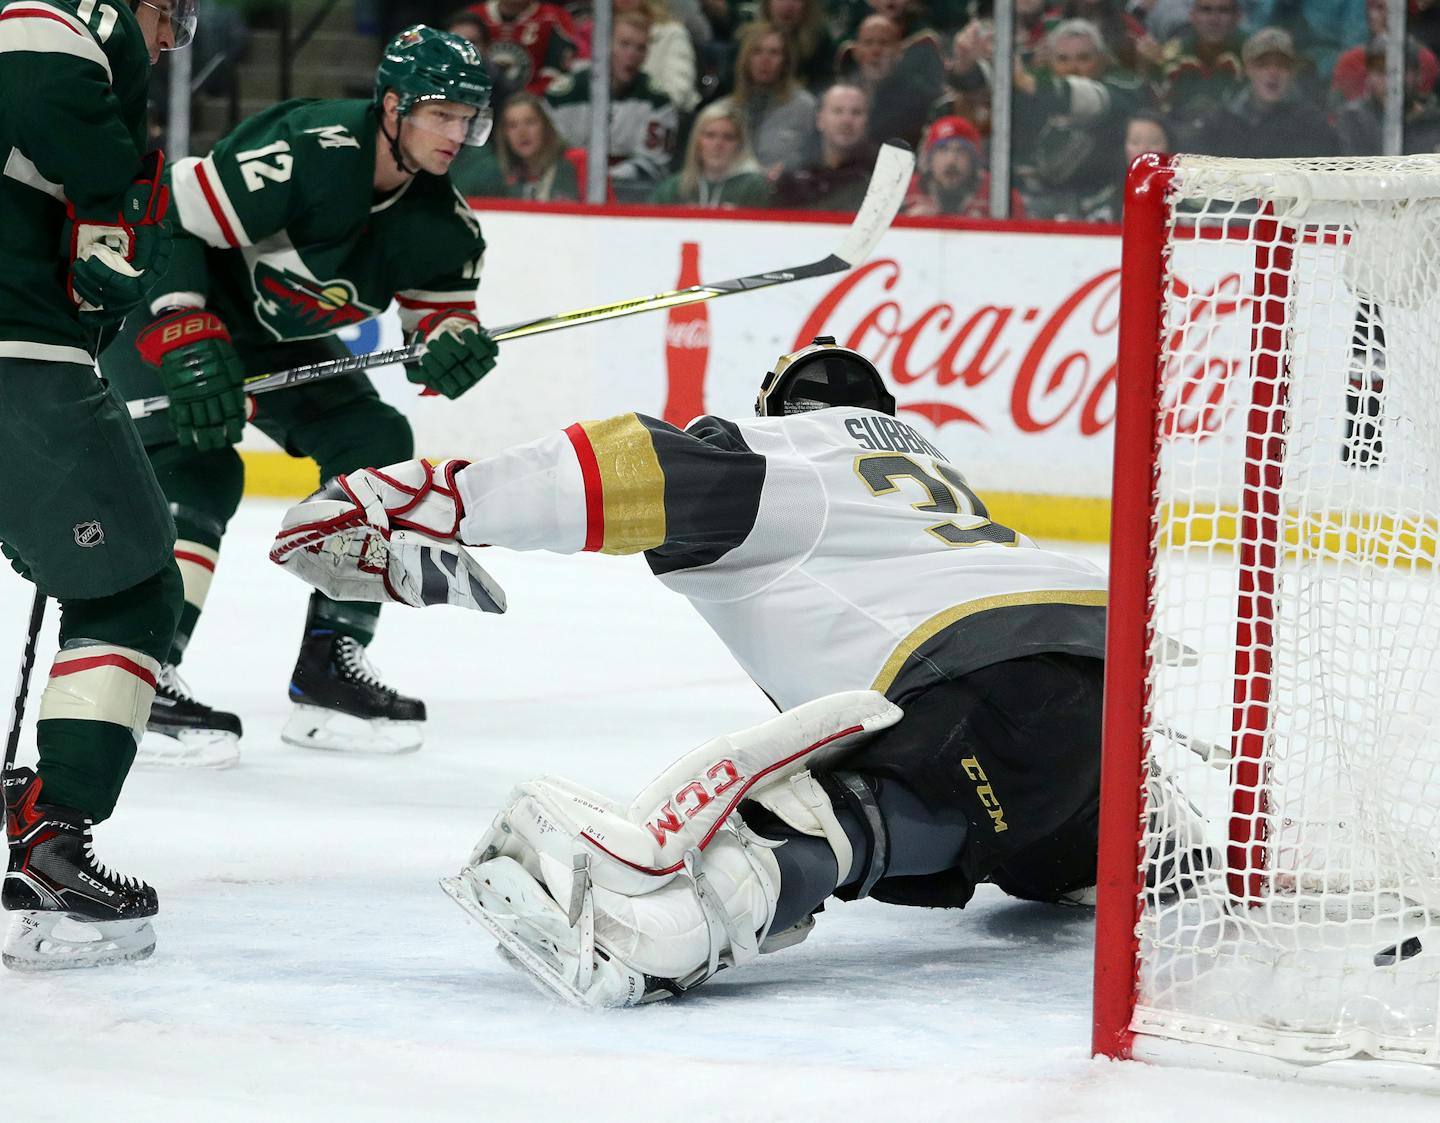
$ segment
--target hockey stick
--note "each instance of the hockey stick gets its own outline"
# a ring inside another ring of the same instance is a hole
[[[30,677],[33,666],[47,599],[46,595],[37,589],[32,604],[27,636],[12,703],[10,727],[5,747],[3,771],[8,772],[14,765],[17,753]]]
[[[642,313],[676,307],[849,270],[868,257],[894,218],[905,195],[914,166],[914,153],[902,142],[893,141],[881,146],[865,197],[844,239],[834,253],[806,265],[746,276],[517,322],[491,331],[492,338],[500,342]],[[405,347],[306,365],[245,380],[246,394],[253,395],[357,372],[388,364],[414,362],[422,356],[422,346],[416,343]],[[169,408],[168,397],[159,395],[127,402],[131,419],[139,419]]]

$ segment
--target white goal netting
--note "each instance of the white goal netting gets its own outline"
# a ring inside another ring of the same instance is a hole
[[[1167,239],[1151,568],[1153,587],[1145,742],[1148,781],[1141,852],[1150,882],[1140,901],[1136,1032],[1307,1062],[1362,1056],[1440,1065],[1440,352],[1440,158],[1263,162],[1183,158],[1176,165]],[[1191,852],[1202,834],[1215,856],[1204,869]]]

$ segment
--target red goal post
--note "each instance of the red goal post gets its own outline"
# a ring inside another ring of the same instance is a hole
[[[1147,155],[1131,167],[1124,212],[1092,1049],[1115,1058],[1190,1059],[1258,1071],[1307,1069],[1346,1079],[1428,1085],[1440,1068],[1440,509],[1440,157],[1294,161],[1244,161]]]

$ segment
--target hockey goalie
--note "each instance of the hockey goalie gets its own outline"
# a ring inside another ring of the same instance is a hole
[[[466,548],[477,544],[568,552],[642,553],[659,580],[689,599],[782,713],[759,726],[718,738],[686,754],[627,805],[550,776],[519,785],[447,892],[498,939],[512,962],[569,1002],[616,1007],[680,992],[806,936],[823,901],[869,897],[902,905],[962,908],[986,880],[1017,897],[1054,902],[1083,899],[1095,878],[1105,579],[1090,563],[1048,550],[995,521],[946,455],[900,419],[878,370],[861,355],[824,337],[780,361],[763,382],[754,420],[701,417],[682,430],[638,414],[585,423],[475,463],[418,461],[341,476],[286,514],[271,557],[331,596],[503,610],[503,596]]]

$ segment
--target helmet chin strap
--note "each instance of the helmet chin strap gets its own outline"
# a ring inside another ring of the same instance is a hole
[[[381,121],[380,130],[385,137],[389,145],[390,152],[399,170],[406,174],[413,176],[418,175],[424,169],[418,168],[412,168],[406,163],[400,147],[399,140],[400,131],[403,126],[403,117],[397,113],[397,127],[396,132],[393,136],[385,130],[383,114]]]

